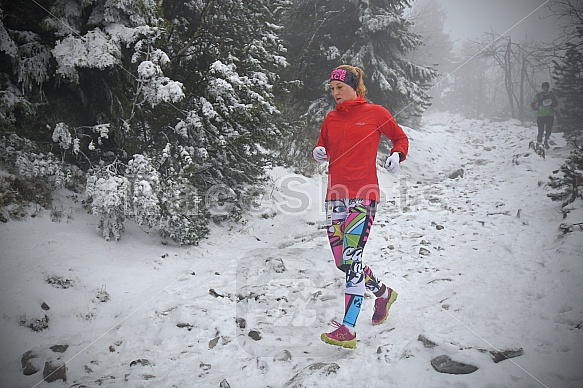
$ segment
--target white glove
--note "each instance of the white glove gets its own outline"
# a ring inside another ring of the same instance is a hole
[[[324,147],[320,146],[316,147],[315,147],[313,151],[313,157],[316,161],[320,162],[324,162],[327,158],[326,150]]]
[[[399,170],[400,156],[398,152],[393,152],[387,159],[385,163],[385,167],[388,172],[394,174],[396,174]]]

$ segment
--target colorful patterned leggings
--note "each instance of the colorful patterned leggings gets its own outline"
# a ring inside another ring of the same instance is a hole
[[[378,297],[384,294],[386,287],[380,280],[376,278],[368,265],[363,265],[362,258],[363,249],[367,241],[376,211],[376,202],[372,200],[360,199],[327,200],[326,206],[332,205],[332,223],[328,228],[328,237],[335,261],[336,267],[345,273],[346,280],[345,299],[345,314],[343,323],[354,328],[358,317],[366,288]]]

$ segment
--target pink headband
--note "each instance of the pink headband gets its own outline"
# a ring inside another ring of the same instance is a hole
[[[341,68],[338,68],[333,70],[330,76],[330,81],[340,81],[350,86],[356,91],[358,84],[358,76],[352,72]]]

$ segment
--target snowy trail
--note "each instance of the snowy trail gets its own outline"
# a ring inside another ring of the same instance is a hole
[[[558,299],[565,297],[565,290],[556,284],[564,267],[553,267],[551,260],[557,257],[556,226],[558,217],[556,207],[549,204],[545,188],[540,183],[558,167],[561,159],[550,156],[544,161],[524,148],[528,143],[527,129],[522,133],[509,132],[517,129],[502,127],[478,131],[470,125],[466,140],[460,135],[461,143],[471,146],[456,148],[457,156],[465,172],[463,180],[441,180],[448,201],[443,204],[446,210],[434,212],[431,225],[421,219],[405,214],[391,219],[390,223],[404,227],[419,228],[417,241],[411,241],[416,250],[424,247],[432,252],[423,258],[411,251],[407,264],[414,266],[392,274],[407,278],[410,294],[417,294],[417,301],[427,301],[410,317],[425,313],[428,319],[419,330],[437,342],[444,341],[458,348],[445,351],[481,367],[469,386],[490,385],[487,375],[476,377],[493,368],[486,356],[475,351],[479,349],[497,350],[522,347],[528,353],[505,364],[515,367],[507,382],[499,386],[547,386],[539,377],[545,368],[549,374],[576,374],[578,364],[583,360],[581,351],[575,349],[575,356],[562,358],[542,349],[550,344],[547,336],[557,329],[546,322],[557,308]],[[560,304],[567,305],[555,319],[559,320],[562,311],[582,310],[578,295],[568,295]],[[562,327],[562,334],[581,345],[580,333],[572,332],[575,326]],[[539,352],[540,359],[535,361],[529,351]],[[415,306],[414,295],[406,305]],[[439,232],[432,225],[444,226]]]
[[[200,387],[257,387],[312,387],[353,385],[357,375],[368,387],[577,387],[583,385],[582,360],[583,284],[582,243],[576,233],[558,239],[559,207],[547,198],[546,180],[566,157],[563,140],[556,134],[557,148],[549,151],[545,161],[526,148],[534,130],[513,122],[491,123],[448,115],[429,116],[421,130],[409,130],[411,153],[397,178],[379,169],[381,186],[386,190],[363,257],[386,284],[400,292],[387,322],[380,326],[371,326],[373,299],[367,294],[357,326],[358,342],[356,350],[341,349],[321,343],[319,334],[329,329],[328,320],[342,318],[343,277],[333,264],[319,209],[322,188],[319,178],[297,178],[312,203],[294,213],[250,217],[245,224],[230,229],[217,227],[199,247],[159,246],[159,239],[129,227],[130,237],[115,244],[104,242],[80,227],[37,220],[0,226],[2,278],[3,305],[2,338],[10,337],[10,352],[0,360],[6,374],[0,378],[3,387],[59,386]],[[39,374],[23,376],[19,366],[22,353],[37,349],[41,356],[68,361],[68,382],[43,383]],[[35,334],[17,325],[19,313],[32,314],[41,301],[49,303],[50,329]],[[431,359],[443,354],[480,368],[471,375],[439,374],[431,365]],[[71,275],[75,282],[72,288],[55,290],[42,281],[46,274]],[[524,355],[494,364],[490,351],[521,348]],[[105,282],[111,299],[103,303],[95,302],[95,294]],[[70,348],[59,357],[46,349],[56,343],[68,343]],[[286,199],[282,191],[274,190],[272,198],[265,198],[267,208]],[[273,171],[274,182],[292,173],[280,169]],[[417,339],[421,334],[437,345],[430,349]],[[448,175],[462,167],[464,176],[452,179]],[[26,233],[36,229],[37,239],[31,244]],[[63,252],[50,242],[65,241]],[[73,231],[81,234],[75,239],[62,238]],[[76,219],[91,222],[91,217],[79,213]]]

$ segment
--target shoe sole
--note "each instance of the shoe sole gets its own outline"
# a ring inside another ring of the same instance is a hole
[[[382,320],[377,322],[373,321],[372,324],[375,325],[379,325],[385,322],[389,315],[389,313],[388,312],[391,306],[396,300],[398,296],[398,294],[397,292],[393,290],[389,299],[389,301],[386,306],[385,316]]]
[[[329,344],[346,348],[352,349],[356,348],[356,337],[352,340],[348,341],[339,341],[331,338],[326,335],[326,333],[322,333],[324,334],[321,334],[321,340],[326,343]]]

